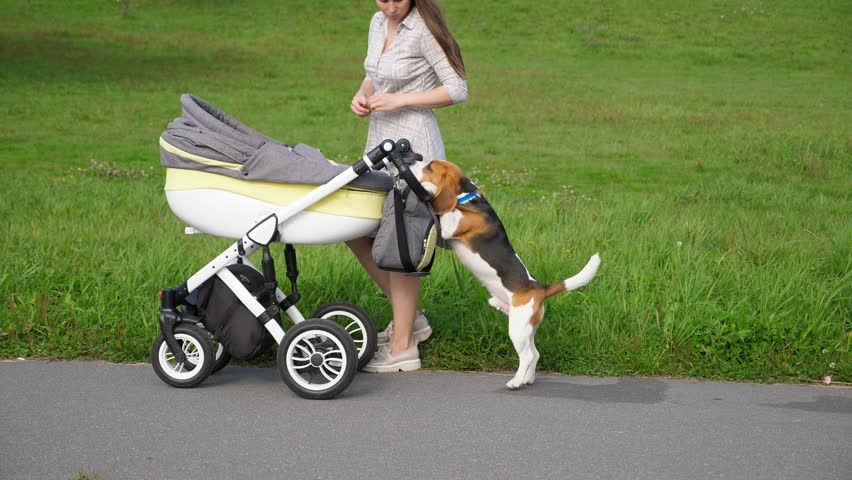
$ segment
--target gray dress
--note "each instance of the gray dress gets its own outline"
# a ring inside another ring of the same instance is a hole
[[[455,104],[467,100],[467,83],[455,72],[442,49],[429,30],[415,7],[398,27],[397,34],[389,48],[382,53],[387,38],[388,20],[382,12],[377,12],[373,17],[370,25],[367,55],[364,64],[367,78],[373,82],[376,93],[410,93],[426,91],[438,87],[440,80]],[[443,142],[434,112],[427,108],[405,108],[389,112],[372,112],[365,152],[371,149],[387,138],[394,140],[405,138],[410,140],[414,151],[421,154],[427,162],[436,159],[446,159]]]

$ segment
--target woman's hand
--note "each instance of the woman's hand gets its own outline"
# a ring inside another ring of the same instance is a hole
[[[367,96],[359,93],[355,95],[350,106],[352,111],[358,116],[362,118],[367,117],[370,113]]]
[[[379,94],[375,94],[367,99],[369,108],[372,111],[383,112],[396,110],[407,106],[403,99],[405,99],[404,94],[398,94],[383,93]]]

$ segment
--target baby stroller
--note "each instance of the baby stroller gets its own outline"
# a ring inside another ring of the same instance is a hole
[[[161,165],[167,168],[165,190],[170,209],[187,225],[186,234],[208,234],[237,241],[178,287],[161,290],[160,330],[151,348],[152,367],[163,381],[175,387],[194,387],[227,364],[231,356],[246,360],[256,357],[277,343],[277,367],[285,384],[300,396],[313,399],[333,398],[348,387],[356,371],[370,360],[376,348],[376,330],[368,314],[358,306],[343,302],[322,305],[306,319],[295,305],[300,297],[297,286],[298,270],[294,244],[329,244],[362,237],[375,231],[381,219],[383,201],[395,183],[393,176],[376,171],[394,165],[399,177],[424,197],[428,196],[406,165],[420,159],[405,139],[383,141],[350,167],[329,162],[318,149],[300,143],[291,147],[252,130],[208,102],[188,94],[181,97],[182,116],[171,122],[160,138]],[[291,293],[287,296],[278,286],[270,244],[282,243]],[[295,323],[286,333],[281,323],[281,311]],[[260,270],[248,258],[259,250],[263,251]]]

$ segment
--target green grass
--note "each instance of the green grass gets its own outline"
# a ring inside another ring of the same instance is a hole
[[[549,283],[574,274],[596,250],[604,260],[597,279],[585,289],[552,299],[537,339],[542,369],[577,374],[673,375],[760,381],[817,379],[831,373],[836,381],[852,381],[849,351],[852,340],[852,151],[851,36],[852,10],[847,2],[675,2],[445,2],[448,19],[465,56],[471,96],[466,104],[438,111],[448,155],[480,184],[505,223],[516,248],[535,277]],[[113,1],[0,1],[0,247],[4,253],[0,269],[0,357],[35,356],[145,361],[157,328],[157,291],[185,280],[229,243],[219,238],[186,237],[164,200],[156,140],[168,121],[179,115],[178,95],[189,91],[215,104],[252,127],[282,141],[312,143],[334,159],[355,159],[362,148],[368,124],[348,111],[349,102],[361,79],[372,2],[265,2],[133,1],[127,18]],[[420,347],[426,367],[496,371],[516,367],[505,318],[486,305],[487,292],[448,252],[441,252],[431,276],[425,281],[421,304],[436,329],[434,338]],[[304,314],[326,301],[349,300],[368,308],[381,328],[391,319],[388,305],[344,246],[299,247]],[[118,177],[103,176],[92,164],[113,164]]]

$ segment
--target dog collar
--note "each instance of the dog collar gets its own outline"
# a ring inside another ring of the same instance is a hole
[[[470,193],[465,194],[461,194],[458,196],[457,205],[461,205],[468,202],[473,199],[479,196],[479,191],[475,191]]]

